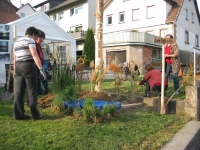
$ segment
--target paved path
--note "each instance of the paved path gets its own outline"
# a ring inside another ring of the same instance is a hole
[[[190,121],[180,130],[175,134],[169,142],[165,144],[161,150],[200,150],[200,121]]]

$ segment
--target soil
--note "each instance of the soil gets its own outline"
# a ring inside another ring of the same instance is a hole
[[[38,99],[38,102],[41,106],[46,107],[50,107],[51,105],[52,100],[53,102],[54,94],[52,93],[48,93],[50,94],[45,95],[42,97]]]
[[[90,98],[98,100],[111,101],[115,99],[117,98],[114,98],[110,96],[109,97],[107,93],[100,92],[94,91],[85,90],[87,91],[85,91],[78,96],[78,99]],[[54,94],[52,93],[48,93],[50,94],[45,95],[42,97],[38,99],[38,102],[41,106],[46,107],[50,107],[51,105],[51,103],[54,97]]]

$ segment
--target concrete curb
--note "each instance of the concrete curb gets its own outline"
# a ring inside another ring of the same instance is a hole
[[[169,142],[165,144],[161,150],[199,150],[200,148],[200,121],[190,121],[180,130],[173,136]]]
[[[127,110],[139,107],[143,106],[143,103],[136,103],[132,104],[121,104],[121,109],[126,110]]]

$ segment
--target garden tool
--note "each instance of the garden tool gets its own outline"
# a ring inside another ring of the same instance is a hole
[[[11,100],[13,96],[13,93],[10,93],[9,91],[10,77],[11,71],[10,73],[11,69],[11,60],[10,58],[9,71],[8,69],[8,74],[7,83],[6,81],[7,86],[5,87],[7,87],[6,92],[2,92],[1,95],[1,99],[4,100]]]
[[[7,83],[6,81],[7,87],[6,85],[7,89],[6,92],[2,92],[1,95],[1,99],[4,100],[11,100],[13,96],[13,93],[10,93],[9,90],[10,79],[11,69],[11,64],[13,52],[13,48],[11,51],[10,63],[9,66],[8,74]],[[16,27],[14,24],[13,29],[14,38],[13,42],[15,42],[16,36]],[[14,75],[14,72],[13,73]]]

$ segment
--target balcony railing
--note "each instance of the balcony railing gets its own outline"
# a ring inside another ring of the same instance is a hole
[[[69,32],[70,35],[76,39],[85,39],[86,37],[86,31],[82,31],[74,32],[76,31],[72,32]]]
[[[162,45],[158,43],[154,43],[153,40],[153,39],[157,37],[157,36],[146,33],[140,32],[135,32],[130,31],[126,32],[118,32],[103,34],[103,45],[117,44],[130,43],[141,43],[153,45],[160,46]]]

